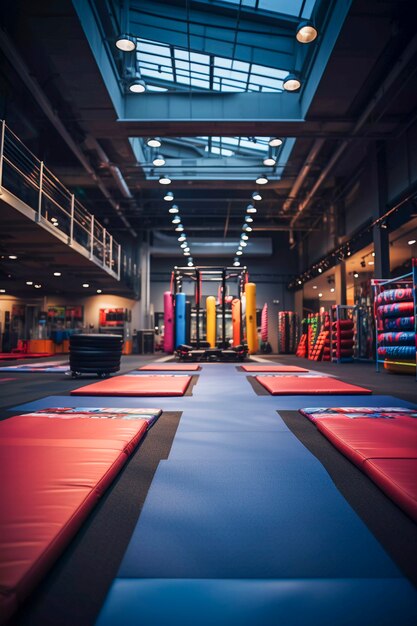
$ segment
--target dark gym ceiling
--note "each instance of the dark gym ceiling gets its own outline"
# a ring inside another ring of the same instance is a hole
[[[175,157],[176,146],[184,151],[184,142],[174,143],[176,139],[201,137],[279,137],[291,141],[292,151],[281,163],[279,152],[277,167],[282,166],[279,177],[259,162],[258,173],[271,172],[270,182],[261,189],[263,200],[259,202],[254,235],[277,231],[305,232],[319,226],[322,213],[342,190],[348,188],[357,166],[363,159],[370,141],[399,135],[412,121],[411,116],[416,107],[417,41],[414,26],[414,1],[353,0],[311,100],[305,120],[268,119],[261,110],[255,123],[237,111],[235,119],[159,119],[154,124],[150,118],[120,123],[75,6],[70,0],[23,0],[19,2],[2,1],[0,38],[1,62],[1,110],[8,124],[68,187],[119,236],[144,229],[173,231],[163,194],[166,190],[150,172],[149,163],[138,161],[134,142],[154,134],[167,139],[164,156]],[[174,193],[189,237],[237,238],[246,206],[257,186],[254,179],[223,177],[202,180],[189,158],[190,176],[174,180],[168,189]],[[189,9],[187,29],[192,29],[192,11],[206,11],[208,25],[212,16],[235,21],[237,39],[239,35],[239,2],[168,0],[156,3],[168,11]],[[104,50],[114,45],[113,21],[102,17],[109,14],[109,4],[119,11],[118,2],[97,1],[84,3],[92,6],[103,29]],[[253,29],[265,28],[266,18],[271,27],[285,28],[277,16],[255,16],[249,7],[240,6],[240,19],[253,19]],[[137,107],[141,109],[140,99],[194,98],[196,103],[201,95],[184,90],[178,93],[146,94],[133,96]],[[267,93],[264,102],[270,106],[277,94]],[[285,98],[302,98],[306,83],[299,94],[284,94]],[[314,69],[314,56],[311,52],[310,77]],[[325,3],[328,8],[342,3],[335,1]],[[240,93],[233,95],[238,106]],[[120,206],[122,217],[115,211]]]

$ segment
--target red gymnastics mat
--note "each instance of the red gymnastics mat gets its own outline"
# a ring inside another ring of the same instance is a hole
[[[244,371],[249,372],[261,372],[284,373],[305,373],[310,370],[297,366],[286,365],[260,364],[255,365],[242,365],[241,367]]]
[[[97,382],[71,391],[71,395],[94,396],[183,396],[186,391],[191,380],[191,376],[155,375],[122,375]]]
[[[165,364],[151,364],[145,365],[137,369],[143,371],[197,371],[201,369],[198,364],[188,364],[167,363]]]
[[[35,358],[41,358],[55,356],[51,353],[0,353],[0,360],[30,359]]]
[[[256,380],[273,395],[335,395],[372,394],[371,390],[344,382],[335,378],[325,377],[300,377],[290,376],[286,377],[274,376],[255,376]]]
[[[0,590],[0,622],[7,621],[50,568],[78,530],[146,432],[147,424],[145,420],[126,421],[118,420],[53,420],[46,417],[29,418],[21,416],[0,421],[0,470],[2,478],[0,485]]]

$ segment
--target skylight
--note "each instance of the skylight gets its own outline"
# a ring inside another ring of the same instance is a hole
[[[241,4],[242,8],[255,10],[272,12],[290,16],[301,17],[305,19],[310,19],[316,0],[305,0],[305,5],[303,0],[242,0]],[[221,2],[239,6],[240,0],[221,0]],[[209,3],[214,5],[219,3],[219,0],[208,0]]]
[[[141,74],[151,91],[158,89],[195,90],[226,92],[279,92],[283,91],[282,81],[289,71],[240,61],[218,56],[186,50],[158,42],[142,39],[138,39],[137,61]]]

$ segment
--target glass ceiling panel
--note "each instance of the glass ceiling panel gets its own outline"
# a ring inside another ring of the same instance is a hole
[[[294,17],[301,17],[305,19],[309,19],[315,6],[316,0],[306,0],[303,8],[303,0],[242,0],[241,5],[244,8],[248,9],[273,12]],[[205,0],[210,4],[219,4],[219,2],[235,5],[239,8],[240,0]]]
[[[162,43],[138,38],[137,63],[142,76],[151,90],[156,91],[151,87],[158,86],[170,90],[190,88],[194,87],[199,90],[222,92],[283,92],[282,80],[288,74],[286,70],[253,64],[228,58],[191,51],[167,45]]]

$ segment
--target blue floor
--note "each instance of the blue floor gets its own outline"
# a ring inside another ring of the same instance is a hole
[[[395,623],[405,626],[417,623],[417,593],[339,492],[321,464],[288,429],[276,411],[308,407],[355,406],[412,406],[390,396],[257,396],[246,378],[248,373],[238,371],[233,364],[203,365],[192,395],[179,398],[82,398],[82,406],[160,407],[165,410],[183,412],[168,460],[160,462],[136,527],[122,563],[97,622],[98,626],[232,625],[287,626],[321,625],[390,626]],[[24,412],[54,406],[79,406],[81,401],[75,397],[53,396],[14,408]]]

